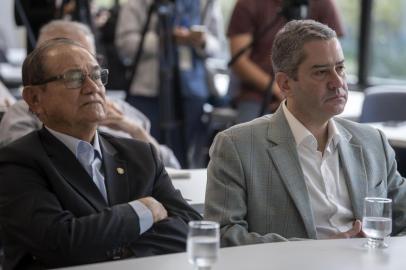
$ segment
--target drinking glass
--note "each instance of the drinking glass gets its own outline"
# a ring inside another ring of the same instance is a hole
[[[217,222],[209,221],[201,220],[203,221],[193,221],[189,222],[189,229],[187,241],[187,245],[188,259],[191,264],[193,264],[196,270],[207,270],[211,269],[212,265],[217,261],[219,250],[219,225]]]
[[[367,197],[364,200],[364,214],[362,224],[362,229],[368,240],[365,244],[366,247],[373,248],[385,248],[389,246],[385,242],[385,237],[389,236],[392,230],[392,213],[391,206],[392,200],[387,198]]]

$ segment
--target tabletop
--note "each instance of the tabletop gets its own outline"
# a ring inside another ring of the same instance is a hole
[[[389,248],[376,250],[363,247],[364,239],[316,240],[284,242],[244,246],[220,249],[219,260],[211,270],[225,270],[229,269],[236,270],[267,270],[271,269],[286,270],[293,270],[297,269],[304,270],[360,270],[364,269],[373,270],[403,270],[406,266],[405,245],[406,247],[406,237],[393,237],[388,240]],[[188,262],[186,253],[174,254],[111,262],[74,267],[68,269],[87,270],[127,269],[170,270],[192,270],[193,268]]]
[[[385,123],[369,123],[369,125],[381,130],[387,137],[391,145],[395,147],[406,148],[406,122],[387,122]]]

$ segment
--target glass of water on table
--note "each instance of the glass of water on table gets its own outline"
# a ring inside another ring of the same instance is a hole
[[[193,264],[196,270],[207,270],[211,269],[212,265],[217,261],[219,250],[219,225],[217,222],[209,221],[201,220],[203,221],[193,221],[189,222],[189,229],[187,241],[187,247],[188,259],[191,264]]]
[[[364,212],[362,224],[362,229],[368,240],[365,244],[366,247],[373,248],[385,248],[389,246],[385,242],[385,237],[388,237],[392,231],[392,200],[387,198],[367,197],[364,200]]]

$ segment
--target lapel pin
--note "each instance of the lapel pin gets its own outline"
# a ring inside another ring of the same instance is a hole
[[[125,173],[123,172],[125,172],[123,168],[119,167],[115,170],[117,170],[117,173],[121,175]]]

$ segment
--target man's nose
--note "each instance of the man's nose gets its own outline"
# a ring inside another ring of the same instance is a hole
[[[328,87],[331,89],[343,88],[345,84],[345,75],[341,74],[341,75],[336,71],[335,70],[330,73],[329,83],[328,81]]]
[[[88,75],[86,75],[82,84],[82,92],[86,94],[93,93],[99,91],[101,87],[94,82]]]

